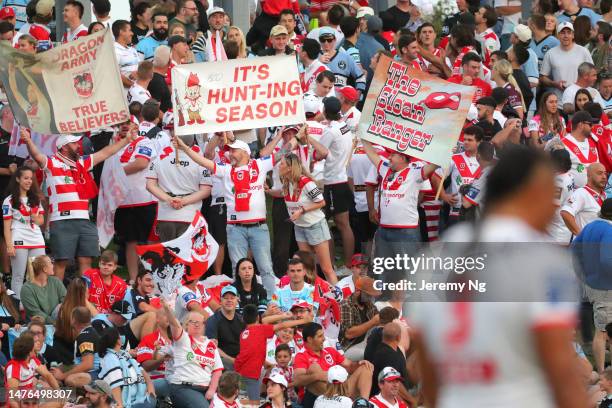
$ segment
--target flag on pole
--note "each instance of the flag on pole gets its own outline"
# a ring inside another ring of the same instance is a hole
[[[126,197],[127,194],[130,189],[125,172],[120,162],[118,155],[114,155],[105,161],[100,180],[100,184],[96,222],[98,229],[99,241],[101,247],[106,248],[114,236],[114,218],[116,210]]]

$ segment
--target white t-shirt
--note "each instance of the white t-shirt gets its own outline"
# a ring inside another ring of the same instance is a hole
[[[211,380],[212,374],[217,371],[222,370],[223,366],[217,346],[214,342],[206,338],[202,342],[190,337],[184,329],[181,336],[175,340],[172,347],[174,359],[174,370],[170,378],[170,383],[175,384],[180,384],[186,382],[201,386],[208,386]]]
[[[368,212],[366,188],[366,179],[370,171],[376,171],[375,167],[369,159],[363,148],[359,146],[353,153],[348,169],[348,177],[352,179],[352,183],[354,187],[354,198],[355,208],[357,212]]]
[[[115,52],[121,75],[129,76],[129,74],[136,71],[139,63],[142,59],[134,47],[126,47],[116,42],[114,44],[115,48]]]
[[[561,99],[558,104],[559,108],[561,108],[566,104],[570,104],[573,106],[574,104],[576,93],[583,88],[574,83],[567,87],[564,91]],[[586,87],[592,97],[594,102],[599,103],[602,108],[606,105],[602,98],[598,90],[594,88],[590,87]]]
[[[345,122],[353,134],[353,137],[356,133],[362,113],[353,105],[346,113],[342,115],[341,121]]]
[[[342,396],[326,397],[323,395],[319,395],[316,399],[314,403],[314,408],[351,408],[353,403],[350,397]]]
[[[378,166],[378,174],[382,179],[380,193],[380,226],[387,228],[418,228],[419,223],[418,204],[419,193],[424,182],[422,162],[415,162],[411,163],[404,169],[395,173],[390,169],[388,160],[382,159]]]
[[[557,209],[555,215],[548,228],[548,233],[555,242],[566,245],[569,244],[571,237],[571,233],[565,224],[560,214],[561,209],[566,203],[568,199],[574,190],[574,182],[573,178],[569,172],[556,175],[555,180],[556,193],[555,202]]]
[[[330,151],[325,159],[324,172],[324,184],[327,185],[344,183],[348,181],[347,170],[347,164],[352,153],[353,141],[353,137],[349,128],[344,122],[332,121],[324,128],[320,143]]]
[[[323,181],[324,172],[325,160],[315,160],[314,156],[315,154],[315,150],[310,148],[309,155],[309,160],[311,164],[311,176],[314,180],[319,181]],[[308,127],[308,136],[314,139],[319,142],[322,138],[325,125],[315,121],[307,121],[306,123]]]
[[[211,186],[212,184],[208,170],[200,166],[196,163],[183,152],[179,152],[179,165],[175,165],[176,157],[175,150],[171,147],[166,147],[152,163],[146,178],[149,179],[156,179],[160,188],[164,191],[175,196],[183,196],[191,194],[199,190],[200,186],[207,185]],[[158,221],[167,221],[191,223],[196,211],[199,211],[201,207],[201,202],[192,203],[177,210],[171,207],[168,203],[161,201],[158,206],[158,210],[157,217]],[[192,149],[199,153],[200,151],[199,147],[193,145]]]
[[[498,121],[501,127],[503,128],[507,119],[500,111],[496,110],[494,110],[493,114],[493,118]]]
[[[143,170],[132,174],[126,175],[127,182],[129,186],[129,190],[125,198],[119,207],[128,207],[148,205],[157,202],[156,198],[146,189],[146,176],[148,173],[147,167]],[[141,136],[129,144],[119,152],[119,159],[122,166],[124,167],[133,162],[138,158],[143,158],[149,163],[156,156],[152,141],[145,137]]]
[[[143,104],[149,99],[151,99],[151,95],[149,91],[137,83],[134,83],[129,89],[127,93],[127,100],[128,104],[129,104],[135,101]]]
[[[31,219],[32,210],[41,214],[45,212],[42,206],[38,206],[33,208],[29,206],[27,197],[22,197],[19,210],[12,207],[12,195],[10,195],[3,200],[2,208],[3,220],[11,220],[11,236],[15,249],[24,248],[28,249],[37,248],[45,248],[45,241],[39,226],[33,223]]]
[[[212,298],[202,283],[197,283],[195,290],[192,290],[188,287],[184,285],[179,286],[177,293],[175,312],[178,322],[183,322],[188,312],[187,308],[190,304],[195,303],[199,304],[210,316],[213,312],[208,306]]]
[[[227,207],[227,224],[240,223],[251,223],[265,221],[266,217],[266,198],[264,189],[267,173],[271,171],[275,164],[272,155],[254,160],[250,160],[249,164],[235,169],[232,165],[220,163],[216,163],[215,169],[212,175],[222,180],[225,194],[225,200]],[[241,176],[245,170],[249,170],[250,180],[248,196],[248,210],[244,211],[236,211],[235,184],[232,178]]]
[[[576,189],[569,197],[561,209],[561,211],[565,211],[574,216],[577,224],[580,229],[584,228],[588,223],[598,218],[598,215],[601,209],[601,204],[605,198],[605,192],[599,195],[596,191],[585,185],[584,187]]]
[[[289,185],[289,194],[284,197],[285,202],[290,216],[301,207],[309,206],[313,203],[318,203],[324,200],[322,191],[319,188],[314,181],[307,177],[302,176],[298,184],[298,189],[294,191],[293,186]],[[302,227],[309,227],[326,218],[321,208],[306,212],[294,221],[294,225]]]
[[[587,167],[592,163],[599,162],[598,152],[596,144],[591,138],[586,138],[583,142],[578,142],[572,134],[568,134],[563,138],[561,139],[566,149],[569,152],[572,163],[572,168],[570,171],[573,177],[576,188],[583,187],[587,182]]]

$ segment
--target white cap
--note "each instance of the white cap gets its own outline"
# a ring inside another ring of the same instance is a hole
[[[322,103],[320,99],[315,95],[311,93],[306,93],[303,98],[304,108],[305,113],[315,113],[315,114],[321,111]]]
[[[58,137],[56,141],[56,146],[57,150],[59,150],[64,146],[69,143],[78,142],[83,137],[69,134],[63,134]]]
[[[169,110],[164,113],[164,114],[162,118],[162,128],[167,130],[168,129],[173,129],[174,127],[174,118],[173,111]]]
[[[288,386],[288,384],[286,379],[285,376],[277,372],[272,372],[268,377],[264,378],[263,382],[264,382],[265,385],[268,381],[271,381],[277,384],[283,385],[286,389]]]
[[[531,40],[532,36],[532,32],[529,28],[529,27],[523,24],[520,24],[516,25],[513,32],[518,38],[521,42],[527,42]]]
[[[572,23],[568,21],[564,22],[562,22],[558,24],[557,29],[557,33],[560,33],[563,29],[568,28],[572,31],[574,31],[574,27]]]
[[[216,7],[213,7],[209,10],[207,12],[207,18],[208,18],[212,15],[218,13],[226,14],[223,8],[215,6]]]
[[[328,368],[327,381],[329,383],[344,383],[348,378],[348,373],[345,368],[340,365],[336,365]]]
[[[478,111],[476,106],[473,102],[470,106],[466,119],[466,120],[470,121],[474,121],[478,119]]]
[[[239,140],[235,140],[233,143],[228,145],[229,148],[236,149],[240,149],[246,152],[250,157],[251,152],[250,148],[246,142]]]
[[[375,13],[373,9],[371,7],[363,6],[358,9],[356,14],[356,18],[362,18],[368,15],[375,15]]]

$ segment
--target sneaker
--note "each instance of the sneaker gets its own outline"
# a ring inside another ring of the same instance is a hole
[[[339,280],[340,279],[344,277],[352,275],[352,271],[347,267],[345,266],[339,267],[341,268],[336,269],[336,274]]]

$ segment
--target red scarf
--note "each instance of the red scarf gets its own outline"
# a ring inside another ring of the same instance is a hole
[[[398,189],[401,185],[407,178],[410,170],[410,165],[398,172],[393,172],[390,168],[383,179],[382,186],[384,190],[393,191]]]
[[[232,167],[230,175],[234,186],[235,212],[245,212],[250,210],[250,199],[251,195],[250,188],[251,183],[255,183],[258,179],[259,171],[257,163],[255,160],[250,160],[246,170],[241,170],[237,171]]]
[[[587,185],[585,185],[584,188],[595,200],[598,204],[600,208],[601,207],[603,203],[604,200],[602,196],[603,194],[598,193]]]
[[[76,189],[80,199],[87,200],[95,198],[98,193],[98,187],[90,173],[85,168],[80,161],[74,161],[64,156],[58,152],[57,157],[63,162],[70,167],[70,171],[76,187]]]

